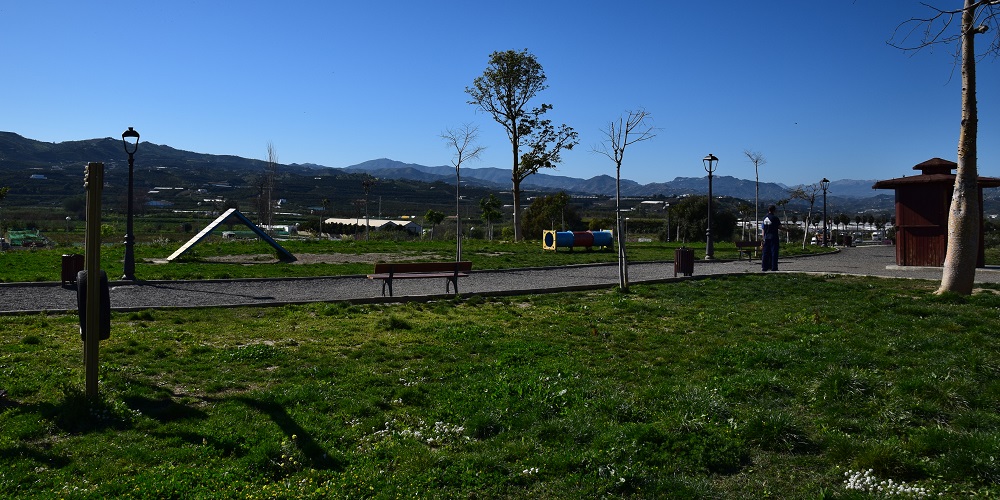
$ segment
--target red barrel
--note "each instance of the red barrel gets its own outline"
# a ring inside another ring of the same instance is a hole
[[[594,244],[594,237],[592,233],[588,231],[574,231],[573,234],[574,238],[573,245],[575,247],[584,247],[591,248]]]

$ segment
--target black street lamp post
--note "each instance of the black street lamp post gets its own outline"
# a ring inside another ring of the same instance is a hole
[[[711,225],[712,221],[712,201],[713,197],[712,190],[712,184],[713,174],[716,168],[717,163],[719,159],[710,153],[703,160],[704,167],[708,175],[708,207],[706,237],[706,251],[705,260],[710,260],[714,259],[714,249]]]
[[[123,146],[128,156],[128,163],[127,214],[126,232],[124,240],[125,247],[123,280],[135,281],[134,237],[133,226],[133,184],[134,162],[134,155],[137,150],[140,135],[133,127],[129,127],[126,131],[122,133]],[[131,150],[128,139],[134,138],[134,143],[131,144]]]
[[[824,177],[820,183],[823,194],[823,246],[827,247],[828,245],[827,214],[827,191],[829,187],[830,181]]]

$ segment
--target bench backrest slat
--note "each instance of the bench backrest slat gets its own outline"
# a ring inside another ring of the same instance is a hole
[[[468,261],[463,261],[459,262],[416,262],[394,263],[376,263],[374,269],[374,273],[409,273],[432,272],[455,272],[466,273],[471,271],[472,266],[472,262]]]

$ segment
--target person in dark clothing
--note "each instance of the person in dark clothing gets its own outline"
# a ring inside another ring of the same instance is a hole
[[[775,211],[776,207],[772,205],[768,207],[768,212],[762,222],[763,242],[763,248],[761,261],[762,267],[762,271],[778,271],[778,255],[780,243],[779,232],[781,225],[780,219],[776,216]]]

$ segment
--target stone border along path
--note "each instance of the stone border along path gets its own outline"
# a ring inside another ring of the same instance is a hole
[[[260,306],[301,303],[347,301],[355,303],[383,303],[450,298],[454,295],[444,293],[444,280],[406,280],[396,284],[396,297],[381,297],[381,281],[367,279],[362,275],[336,277],[234,280],[111,282],[111,306],[116,311],[133,311],[156,308],[180,308],[234,306]],[[606,264],[484,271],[475,271],[460,283],[462,295],[511,295],[607,288],[618,284],[617,263]],[[779,259],[779,272],[842,274],[921,279],[941,281],[941,268],[895,266],[895,246],[882,245],[841,248],[837,253]],[[38,283],[0,283],[0,315],[51,312],[76,312],[76,288],[62,286],[59,282]],[[760,261],[704,261],[696,253],[694,276],[674,278],[673,262],[647,262],[631,264],[629,268],[630,282],[634,284],[677,281],[729,274],[760,273]],[[976,283],[1000,283],[1000,267],[977,269]]]

